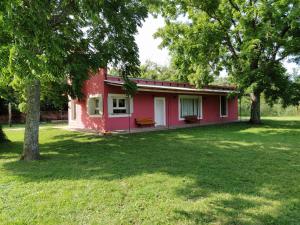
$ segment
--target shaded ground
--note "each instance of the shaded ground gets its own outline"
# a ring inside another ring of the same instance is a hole
[[[291,120],[267,120],[264,125],[252,127],[246,123],[214,126],[106,137],[101,137],[52,128],[48,126],[40,131],[42,160],[38,162],[21,162],[17,160],[22,148],[23,131],[5,129],[8,137],[14,142],[0,146],[0,224],[246,224],[300,224],[300,118]]]

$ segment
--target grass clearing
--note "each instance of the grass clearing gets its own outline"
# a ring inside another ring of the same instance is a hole
[[[231,124],[126,135],[103,137],[57,129],[47,125],[40,131],[40,137],[42,160],[35,162],[22,162],[17,160],[22,150],[23,134],[24,130],[5,128],[6,135],[14,142],[0,145],[0,224],[152,224],[241,224],[245,225],[268,224],[300,224],[300,118],[293,117],[277,119],[268,118],[262,126],[251,126],[246,123]]]

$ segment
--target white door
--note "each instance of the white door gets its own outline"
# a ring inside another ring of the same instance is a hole
[[[155,120],[155,125],[158,126],[165,126],[166,124],[166,117],[165,102],[165,98],[163,97],[156,97],[154,98],[154,102]]]

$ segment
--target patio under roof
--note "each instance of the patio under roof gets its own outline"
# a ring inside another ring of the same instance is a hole
[[[232,88],[234,87],[228,87],[228,90],[227,88],[223,86],[218,89],[216,88],[219,86],[214,86],[214,88],[201,88],[201,89],[190,87],[182,87],[170,86],[162,85],[146,84],[136,83],[138,88],[138,91],[151,92],[158,92],[173,93],[194,94],[213,94],[218,95],[222,94],[224,95],[230,93],[236,93],[238,92]],[[106,84],[112,86],[121,86],[125,83],[122,81],[108,80],[104,80]]]

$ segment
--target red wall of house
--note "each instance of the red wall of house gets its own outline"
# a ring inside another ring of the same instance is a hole
[[[166,101],[166,120],[167,126],[178,126],[184,124],[184,121],[179,120],[178,115],[178,99],[179,95],[168,93],[146,92],[138,92],[133,98],[133,112],[131,117],[117,117],[111,118],[108,116],[107,103],[107,99],[108,93],[117,94],[124,93],[120,87],[108,86],[104,84],[104,79],[107,79],[106,75],[106,71],[101,69],[96,76],[92,76],[91,79],[86,82],[83,88],[83,93],[87,96],[91,94],[102,94],[103,98],[103,117],[90,117],[87,113],[87,107],[86,100],[76,101],[77,103],[76,120],[71,120],[71,112],[69,109],[69,127],[93,129],[99,131],[126,130],[129,128],[129,123],[131,128],[136,128],[135,122],[135,118],[142,118],[149,117],[154,119],[154,97],[165,97]],[[228,117],[220,117],[220,108],[219,95],[202,95],[202,104],[203,116],[199,123],[203,124],[208,123],[218,123],[238,120],[238,102],[237,97],[228,101]]]
[[[81,128],[92,129],[102,131],[106,130],[106,126],[105,120],[107,117],[107,105],[103,104],[103,117],[91,117],[88,115],[87,104],[86,100],[89,95],[98,94],[102,94],[102,96],[107,98],[107,92],[106,88],[104,84],[104,80],[106,76],[106,70],[100,69],[96,75],[90,75],[90,79],[86,81],[83,87],[82,91],[85,97],[84,99],[80,100],[73,100],[76,104],[76,120],[72,120],[71,111],[71,103],[69,100],[69,116],[68,114],[69,122],[69,127],[74,128]]]

